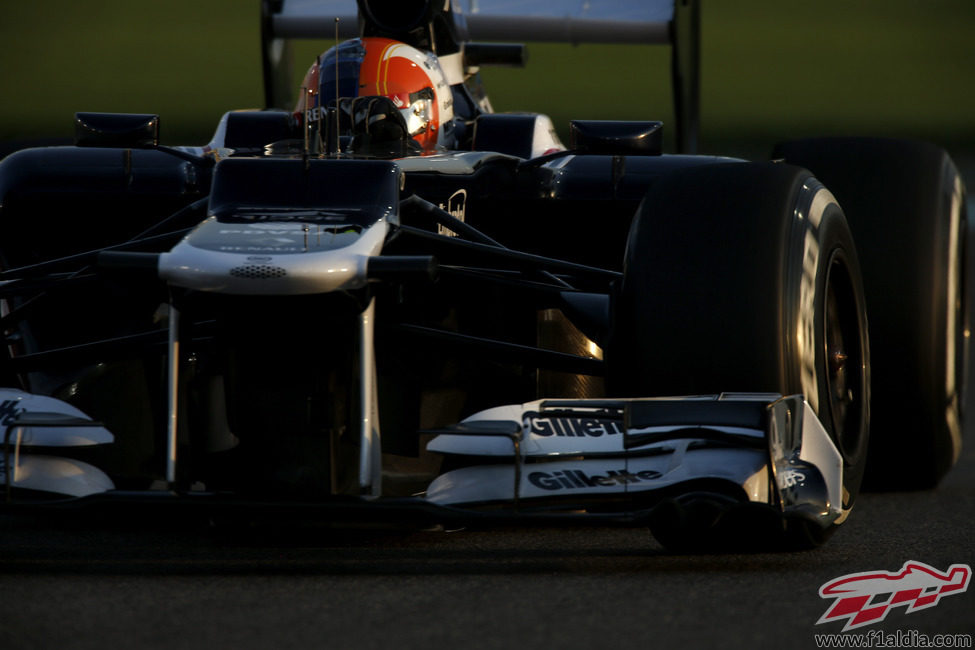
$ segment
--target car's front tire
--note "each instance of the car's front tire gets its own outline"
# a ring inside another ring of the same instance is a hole
[[[842,211],[828,190],[804,169],[773,163],[726,163],[676,172],[654,184],[635,216],[626,251],[624,277],[616,297],[612,338],[607,353],[610,392],[624,397],[759,392],[805,395],[843,457],[843,521],[856,500],[865,467],[870,413],[870,361],[866,317],[857,254]],[[792,527],[808,544],[823,541],[830,531],[808,531],[799,523]]]
[[[911,489],[933,487],[957,460],[961,445],[963,393],[967,362],[968,299],[965,278],[967,223],[963,183],[947,152],[926,142],[873,138],[817,138],[779,144],[772,156],[809,169],[832,190],[847,216],[860,253],[871,332],[874,372],[872,430],[866,481],[869,487],[884,489]]]

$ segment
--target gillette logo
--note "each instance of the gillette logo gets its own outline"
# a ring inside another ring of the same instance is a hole
[[[907,561],[899,572],[873,571],[846,575],[832,580],[821,586],[819,593],[823,599],[836,598],[835,602],[816,624],[846,620],[843,631],[881,622],[892,608],[905,605],[907,614],[936,606],[942,597],[960,594],[967,590],[971,576],[971,566],[964,564],[953,564],[944,572],[918,561]]]
[[[538,436],[548,437],[552,436],[567,437],[600,437],[606,435],[621,435],[623,431],[622,423],[612,420],[593,418],[573,418],[561,417],[557,418],[539,417],[538,413],[528,412],[525,416],[525,421],[531,433]]]
[[[537,488],[549,491],[556,491],[564,489],[574,489],[604,487],[611,487],[656,480],[662,476],[660,472],[649,470],[644,470],[632,473],[625,469],[609,471],[602,475],[590,475],[582,470],[573,469],[551,472],[533,472],[528,475],[528,481]]]
[[[17,407],[19,400],[4,400],[0,405],[0,426],[8,426],[15,421],[18,416],[25,412],[26,409]]]

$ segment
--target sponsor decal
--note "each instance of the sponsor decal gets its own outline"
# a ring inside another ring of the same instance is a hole
[[[815,362],[816,356],[816,328],[815,313],[816,285],[818,273],[820,247],[813,230],[808,230],[805,234],[800,291],[797,340],[799,345],[800,361],[800,380],[804,395],[814,411],[818,411],[818,381]]]
[[[312,122],[316,122],[324,118],[326,114],[326,110],[321,107],[316,106],[312,108],[305,111],[305,115],[306,123],[309,124]]]
[[[467,192],[466,189],[460,189],[455,192],[447,199],[446,203],[439,203],[438,207],[447,212],[452,216],[462,222],[465,221]],[[442,225],[438,225],[438,234],[455,237],[456,233]]]
[[[294,246],[290,247],[282,246],[219,246],[212,249],[221,252],[245,253],[250,252],[273,252],[279,254],[293,252],[303,252],[305,248]]]
[[[790,469],[778,475],[779,486],[782,488],[790,488],[804,485],[807,476],[801,471]]]
[[[19,400],[4,400],[0,405],[0,426],[6,427],[10,425],[16,417],[25,412],[27,409],[18,407]]]
[[[537,488],[549,491],[558,491],[564,489],[571,489],[613,487],[656,480],[662,476],[660,472],[649,470],[644,470],[632,473],[625,469],[611,470],[603,474],[591,475],[580,469],[567,469],[553,472],[531,472],[527,477],[529,482]]]
[[[828,190],[821,188],[814,195],[807,212],[805,221],[808,225],[804,235],[802,269],[799,290],[799,312],[796,332],[800,358],[800,384],[807,401],[816,413],[819,409],[819,380],[816,368],[816,308],[817,284],[822,267],[822,257],[818,238],[821,221],[828,206],[835,200]]]
[[[555,418],[541,417],[535,412],[526,412],[524,416],[525,423],[530,433],[539,436],[547,437],[552,436],[577,437],[600,437],[604,435],[621,435],[623,431],[622,423],[615,420],[592,418],[571,418],[563,417]]]
[[[883,621],[892,608],[904,606],[907,614],[938,605],[942,597],[960,594],[967,590],[971,576],[971,567],[966,564],[953,564],[944,573],[922,562],[908,561],[898,572],[870,571],[841,576],[822,585],[818,593],[822,599],[836,599],[818,621],[816,625],[836,621],[846,620],[842,632]]]
[[[288,235],[303,234],[303,232],[297,228],[288,228],[277,226],[273,229],[255,227],[250,229],[222,229],[217,233],[220,235],[234,235],[257,236],[272,236],[279,235],[283,236]],[[287,241],[293,241],[289,239]]]

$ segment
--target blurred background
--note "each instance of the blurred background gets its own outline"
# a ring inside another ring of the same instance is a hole
[[[975,3],[970,0],[824,0],[803,3],[767,0],[702,0],[702,152],[766,158],[774,142],[793,137],[840,134],[904,136],[931,140],[944,146],[962,163],[970,166],[975,146]],[[159,113],[163,140],[166,144],[201,144],[207,142],[221,114],[230,109],[260,107],[262,99],[258,0],[169,0],[159,3],[124,0],[4,0],[0,5],[0,142],[41,137],[71,137],[73,115],[76,110]],[[563,135],[571,118],[659,119],[672,124],[667,47],[529,44],[528,69],[488,68],[482,72],[496,111],[531,110],[550,114]],[[315,55],[330,46],[330,41],[299,41],[294,87]]]

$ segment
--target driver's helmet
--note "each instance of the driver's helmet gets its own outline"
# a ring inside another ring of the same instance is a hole
[[[436,56],[395,40],[376,37],[365,37],[344,42],[326,51],[309,69],[304,80],[296,112],[304,115],[307,123],[318,120],[323,107],[340,104],[350,98],[373,97],[387,97],[403,119],[408,135],[427,151],[444,142],[444,128],[453,118],[452,93]]]

